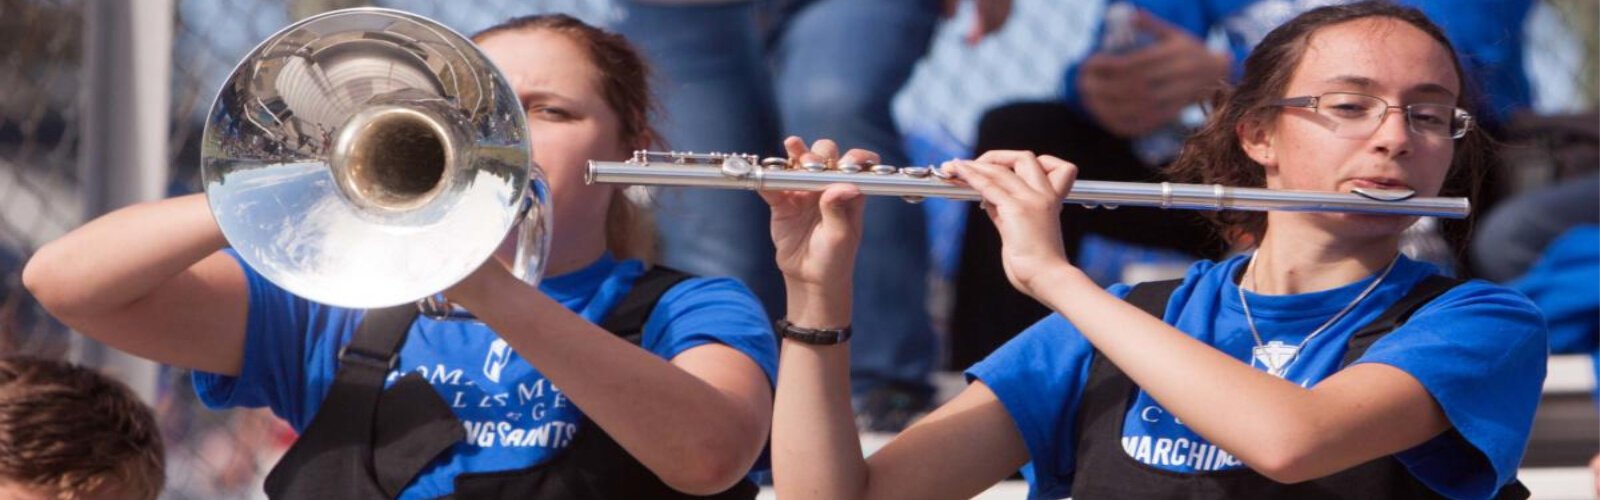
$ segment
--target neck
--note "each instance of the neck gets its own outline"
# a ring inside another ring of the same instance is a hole
[[[606,241],[603,224],[597,229],[581,229],[585,234],[573,234],[563,233],[559,236],[553,235],[546,260],[544,276],[555,276],[578,270],[595,262],[606,251]],[[515,257],[515,237],[509,237],[496,253],[496,258],[503,263],[510,263]]]
[[[1399,234],[1354,240],[1330,234],[1305,225],[1285,224],[1269,224],[1269,228],[1255,254],[1251,274],[1242,285],[1258,294],[1299,294],[1337,288],[1363,279],[1384,269],[1398,254]]]
[[[552,243],[547,263],[545,275],[549,276],[560,275],[580,269],[593,263],[606,251],[606,241],[603,224],[581,230],[587,234],[577,235],[567,234],[553,235],[552,242],[560,240],[562,244]]]

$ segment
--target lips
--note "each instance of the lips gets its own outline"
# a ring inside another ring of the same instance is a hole
[[[1352,187],[1372,189],[1395,190],[1415,190],[1410,185],[1397,178],[1383,177],[1363,177],[1351,179]]]

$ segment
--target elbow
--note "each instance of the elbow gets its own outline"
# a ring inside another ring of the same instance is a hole
[[[1320,478],[1354,465],[1340,466],[1334,452],[1340,445],[1341,438],[1320,419],[1316,411],[1303,411],[1311,405],[1294,405],[1293,411],[1275,415],[1273,419],[1262,422],[1258,427],[1273,429],[1269,432],[1257,433],[1245,443],[1238,444],[1239,449],[1236,457],[1247,464],[1249,468],[1278,483],[1293,484]]]
[[[1294,484],[1319,478],[1338,471],[1329,469],[1325,460],[1320,460],[1326,455],[1318,450],[1316,446],[1304,440],[1285,439],[1277,441],[1276,445],[1265,447],[1247,462],[1253,470],[1276,482],[1284,484]]]
[[[1286,452],[1272,456],[1264,457],[1251,466],[1252,469],[1271,480],[1283,484],[1295,484],[1319,477],[1309,472],[1304,464],[1304,460],[1298,459]]]
[[[662,475],[662,480],[670,487],[682,493],[697,496],[710,496],[726,491],[734,486],[748,474],[752,463],[734,459],[726,453],[707,453],[707,456],[684,462],[672,473]],[[720,455],[720,457],[708,455]]]
[[[723,492],[733,487],[748,475],[766,442],[765,432],[757,433],[758,426],[744,426],[731,423],[720,427],[721,431],[703,440],[694,449],[672,454],[676,459],[658,473],[663,481],[675,490],[692,495],[707,496]]]
[[[22,274],[22,283],[24,287],[44,309],[58,318],[69,316],[74,312],[75,307],[69,297],[68,287],[64,284],[69,280],[60,273],[61,266],[50,245],[46,245],[35,253],[24,266]]]

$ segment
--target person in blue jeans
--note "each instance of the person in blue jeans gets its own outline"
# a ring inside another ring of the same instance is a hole
[[[639,45],[657,68],[665,110],[658,126],[672,150],[777,154],[780,135],[838,138],[844,146],[877,150],[885,164],[904,165],[908,161],[890,111],[891,100],[909,78],[914,65],[927,51],[942,10],[948,12],[960,0],[629,0],[617,29]],[[891,198],[870,199],[860,265],[856,272],[856,328],[874,333],[859,348],[851,363],[863,429],[896,431],[930,402],[932,391],[928,378],[937,361],[939,351],[926,310],[929,259],[922,207]],[[654,197],[662,263],[693,273],[735,276],[750,286],[775,318],[781,314],[784,292],[772,255],[767,207],[755,194],[737,191],[674,188],[659,190]],[[968,36],[971,42],[1000,26],[1009,10],[1010,0],[979,0],[977,21]]]

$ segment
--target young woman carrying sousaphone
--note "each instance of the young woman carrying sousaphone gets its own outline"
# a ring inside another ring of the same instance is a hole
[[[543,280],[536,288],[512,273],[516,234],[464,280],[443,292],[444,298],[467,309],[477,320],[419,316],[413,304],[371,311],[320,304],[289,292],[230,248],[204,197],[188,196],[137,205],[98,218],[39,250],[25,270],[25,284],[51,312],[78,331],[136,355],[192,370],[200,399],[211,407],[269,407],[302,434],[265,482],[273,498],[754,498],[758,488],[746,478],[767,444],[776,351],[770,324],[755,296],[734,280],[690,276],[646,264],[641,214],[615,187],[586,185],[582,170],[589,159],[619,159],[654,142],[647,67],[627,41],[563,15],[515,18],[471,37],[516,94],[509,113],[476,123],[485,129],[509,126],[523,112],[534,162],[548,174],[553,227]],[[239,88],[254,89],[309,71],[322,71],[324,80],[375,75],[338,90],[356,93],[391,85],[386,75],[401,75],[407,85],[463,86],[488,77],[465,66],[439,66],[440,59],[473,51],[422,54],[443,44],[381,52],[397,59],[372,67],[363,49],[428,35],[400,14],[391,13],[342,20],[391,30],[331,40],[351,45],[291,51],[285,64],[241,67],[272,78]],[[267,108],[242,118],[223,106],[213,117],[232,120],[219,140],[338,108],[340,101],[298,107],[317,84],[247,101]],[[274,158],[291,157],[322,140],[313,134],[300,142],[270,144]],[[424,144],[397,142],[410,155],[427,150]],[[490,96],[461,94],[457,103],[471,105]],[[399,110],[403,126],[419,115]],[[482,175],[475,187],[496,181],[498,176]]]

